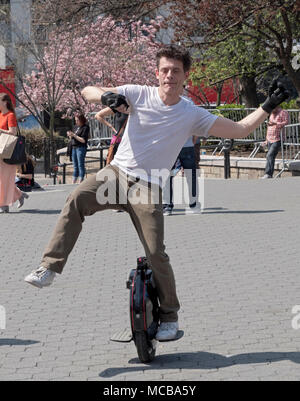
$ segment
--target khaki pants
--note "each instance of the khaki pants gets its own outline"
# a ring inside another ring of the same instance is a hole
[[[98,211],[109,209],[121,209],[128,212],[145,250],[146,255],[151,264],[160,302],[160,322],[168,322],[177,321],[177,312],[180,306],[177,298],[174,274],[168,256],[165,252],[164,239],[164,224],[161,200],[161,191],[158,185],[152,185],[149,191],[149,183],[128,176],[116,167],[108,165],[96,175],[91,176],[80,184],[69,196],[61,213],[53,234],[43,256],[41,265],[57,273],[62,273],[64,267],[81,231],[85,216],[89,216]],[[109,201],[104,204],[105,195],[110,195]],[[153,204],[153,198],[157,201]]]

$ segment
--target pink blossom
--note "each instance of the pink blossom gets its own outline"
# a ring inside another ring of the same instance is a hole
[[[158,45],[155,41],[155,34],[160,23],[154,20],[151,26],[144,26],[141,22],[132,24],[132,31],[133,37],[129,37],[128,25],[117,26],[112,18],[104,18],[100,17],[93,23],[82,23],[75,27],[68,27],[64,33],[52,32],[49,36],[49,44],[44,50],[43,57],[35,64],[36,71],[26,76],[24,89],[19,95],[26,105],[30,102],[26,94],[27,92],[37,107],[41,108],[47,105],[56,110],[64,111],[71,108],[75,110],[80,107],[82,111],[86,112],[100,108],[85,103],[80,94],[80,90],[86,85],[96,85],[105,87],[116,86],[128,83],[144,85],[148,84],[152,85],[156,83],[155,72],[155,55]],[[148,36],[143,35],[142,31],[147,32]]]

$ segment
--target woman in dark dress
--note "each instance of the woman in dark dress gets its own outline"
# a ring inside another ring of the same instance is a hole
[[[34,179],[34,175],[35,161],[26,152],[27,159],[26,163],[17,167],[16,178],[16,184],[18,188],[22,191],[26,192],[30,192],[34,186],[35,184]]]

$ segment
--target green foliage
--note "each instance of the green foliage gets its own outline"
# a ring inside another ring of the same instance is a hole
[[[34,129],[21,129],[21,134],[25,136],[26,140],[26,149],[28,153],[36,158],[41,158],[44,154],[45,142],[50,140],[42,129]],[[57,147],[63,147],[67,145],[68,139],[60,136],[58,133],[54,133],[54,139],[53,137],[54,142],[59,146]]]
[[[218,93],[217,103],[220,103],[224,84],[230,80],[235,81],[235,95],[239,102],[241,94],[247,104],[257,104],[256,94],[252,94],[252,88],[247,87],[256,77],[264,75],[278,63],[274,52],[269,48],[262,47],[259,42],[251,37],[245,27],[239,33],[227,38],[223,41],[223,37],[214,37],[216,45],[210,45],[207,49],[202,49],[195,55],[197,60],[193,65],[193,70],[190,75],[193,85],[209,87]],[[254,95],[251,98],[250,94]]]
[[[269,67],[273,66],[276,62],[276,58],[274,54],[270,49],[262,48],[258,42],[250,37],[246,38],[247,33],[244,28],[242,33],[228,38],[228,39],[208,48],[204,52],[200,51],[196,56],[201,61],[194,64],[194,69],[191,74],[191,78],[194,85],[197,85],[201,81],[205,80],[208,87],[215,82],[228,79],[236,76],[251,75],[255,76],[261,74]]]
[[[244,113],[245,107],[246,109],[245,105],[235,104],[227,104],[225,105],[221,105],[217,107],[213,114],[224,117],[228,118],[234,121],[238,121],[247,115],[245,111]]]
[[[296,103],[296,99],[294,99],[287,102],[283,102],[281,105],[282,108],[287,110],[290,109],[299,109],[299,108]]]

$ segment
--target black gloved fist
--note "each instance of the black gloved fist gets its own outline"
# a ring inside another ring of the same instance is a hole
[[[101,101],[103,105],[107,106],[112,109],[116,109],[118,107],[124,104],[127,110],[129,106],[126,100],[125,96],[111,92],[105,92],[101,97]]]
[[[276,79],[275,79],[270,86],[268,92],[269,95],[265,102],[264,102],[262,106],[263,110],[270,114],[273,110],[289,97],[290,95],[289,91],[287,90],[281,82]]]

